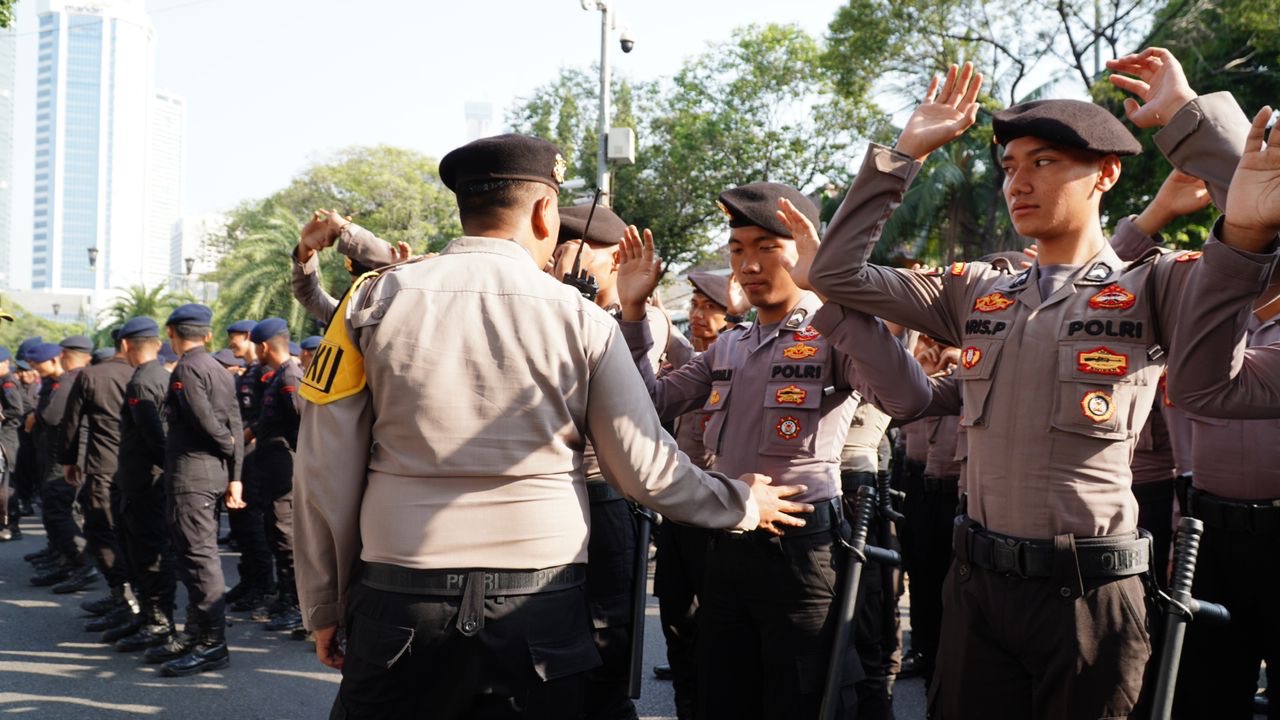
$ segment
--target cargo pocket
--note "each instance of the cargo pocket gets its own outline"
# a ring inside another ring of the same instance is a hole
[[[365,616],[353,615],[348,635],[347,654],[351,657],[367,664],[389,669],[406,654],[412,654],[412,644],[415,634],[414,628],[395,626]]]
[[[998,364],[1005,340],[974,338],[966,338],[960,353],[960,362],[956,370],[956,376],[963,381],[961,385],[963,407],[961,412],[960,425],[967,427],[986,425],[989,397],[992,387],[992,377]]]
[[[816,436],[823,390],[820,383],[805,382],[793,383],[784,381],[767,383],[764,404],[765,410],[761,429],[760,450],[761,455],[789,457],[813,457],[815,453]]]
[[[732,385],[730,381],[714,382],[702,409],[702,411],[709,414],[703,429],[703,445],[712,452],[719,452],[719,442],[726,416],[729,397]]]
[[[590,634],[583,632],[564,638],[553,640],[530,640],[528,644],[532,665],[537,675],[545,682],[588,671],[599,666],[601,661]]]

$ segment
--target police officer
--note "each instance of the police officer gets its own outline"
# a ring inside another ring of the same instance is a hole
[[[1117,119],[1091,103],[1054,100],[1023,104],[997,114],[993,126],[1003,149],[1004,189],[1014,228],[1037,242],[1040,254],[1032,267],[1014,277],[985,263],[959,264],[944,272],[941,286],[916,274],[864,264],[885,222],[928,153],[963,133],[975,118],[981,76],[953,66],[940,94],[936,78],[893,149],[873,145],[814,262],[810,278],[817,289],[846,306],[877,313],[961,348],[958,384],[942,383],[933,408],[957,412],[962,394],[968,441],[967,514],[954,535],[956,557],[944,591],[942,635],[930,705],[940,717],[999,716],[1058,718],[1107,717],[1132,713],[1149,650],[1141,574],[1149,568],[1149,543],[1137,536],[1137,505],[1130,488],[1129,463],[1134,437],[1150,409],[1162,365],[1160,355],[1179,319],[1175,308],[1196,256],[1164,255],[1125,265],[1107,243],[1100,226],[1099,199],[1120,177],[1120,156],[1136,153],[1141,147]],[[1187,102],[1181,90],[1154,82],[1148,102],[1171,114]],[[1051,402],[1046,407],[1022,401],[1028,385],[1047,388]],[[1257,262],[1237,253],[1233,265],[1247,273]]]
[[[301,369],[305,373],[315,355],[315,352],[323,339],[319,336],[312,335],[305,338],[298,343],[301,349],[300,364]]]
[[[254,484],[263,508],[267,540],[275,559],[278,596],[266,628],[273,631],[292,630],[302,626],[298,608],[293,562],[293,466],[300,416],[296,392],[302,380],[302,371],[289,352],[289,327],[282,318],[267,318],[257,323],[249,336],[268,371],[263,377],[266,382],[258,421],[252,427],[256,447],[253,464]]]
[[[120,355],[134,368],[125,390],[125,397],[120,424],[120,456],[114,484],[121,496],[119,536],[133,576],[142,621],[136,632],[117,641],[114,648],[121,652],[134,652],[164,645],[172,640],[176,583],[175,566],[166,511],[166,499],[163,478],[166,430],[163,409],[164,400],[169,384],[169,374],[158,359],[159,327],[150,317],[137,317],[124,322],[117,334],[121,346]]]
[[[359,284],[341,303],[304,384],[304,411],[295,475],[298,493],[295,555],[303,613],[322,661],[343,671],[334,717],[577,717],[582,714],[586,672],[599,664],[582,585],[587,557],[588,505],[581,467],[582,446],[589,435],[606,478],[621,492],[676,519],[723,527],[779,526],[803,505],[778,500],[788,492],[748,476],[746,484],[695,469],[660,429],[610,316],[543,272],[558,236],[557,196],[565,165],[554,146],[538,139],[507,135],[477,141],[447,154],[440,166],[442,181],[456,192],[465,235],[430,262],[410,262]],[[335,637],[339,622],[348,630],[344,656]]]
[[[719,201],[730,221],[730,264],[750,303],[758,310],[756,324],[722,335],[706,354],[657,379],[644,361],[651,346],[642,303],[657,285],[660,266],[647,231],[643,243],[633,227],[624,243],[619,281],[623,333],[662,417],[674,417],[699,407],[712,413],[703,438],[716,456],[714,469],[730,474],[752,469],[771,474],[777,483],[807,486],[800,496],[818,506],[800,530],[787,529],[782,538],[758,533],[718,534],[709,555],[699,616],[699,712],[708,719],[764,716],[810,718],[819,711],[831,642],[838,630],[832,612],[839,575],[836,535],[841,525],[839,459],[858,402],[852,392],[867,372],[908,388],[886,409],[896,415],[912,417],[928,403],[927,383],[914,360],[882,324],[868,316],[843,311],[798,288],[791,275],[799,243],[816,244],[817,207],[797,189],[775,183],[753,183],[722,192]],[[856,681],[861,679],[852,644],[841,694],[841,717],[855,718]],[[816,328],[824,315],[831,320],[825,334]],[[853,353],[878,361],[864,367]],[[743,677],[759,683],[743,690]]]
[[[302,228],[299,241],[292,254],[291,290],[294,296],[310,315],[325,325],[329,324],[338,301],[326,292],[320,281],[320,251],[333,245],[344,256],[346,268],[354,279],[374,269],[407,259],[411,251],[408,245],[402,242],[394,246],[378,238],[371,232],[333,210],[319,210],[314,213],[312,219]]]
[[[214,359],[218,361],[234,378],[238,378],[244,372],[245,362],[241,359],[235,356],[235,352],[228,348],[223,349],[213,353]]]
[[[26,417],[26,404],[21,382],[12,370],[11,364],[13,359],[8,349],[0,346],[0,453],[2,457],[0,464],[0,541],[20,540],[22,535],[18,520],[21,516],[15,474],[19,449],[19,431]]]
[[[225,638],[225,588],[217,547],[216,505],[225,493],[228,510],[242,507],[242,485],[239,474],[243,450],[241,422],[232,379],[205,349],[211,335],[212,310],[202,305],[188,304],[175,309],[165,323],[170,345],[181,356],[171,376],[164,404],[168,425],[165,472],[168,514],[179,576],[188,592],[186,652],[162,664],[161,673],[167,676],[182,676],[226,667],[230,661]],[[159,659],[160,654],[148,651],[148,659]]]
[[[253,433],[261,411],[262,399],[267,383],[264,377],[268,369],[258,356],[257,346],[249,337],[257,321],[245,319],[232,323],[227,327],[228,350],[245,364],[244,371],[235,378],[236,396],[243,428],[244,452],[241,475],[244,481],[243,501],[244,507],[227,512],[232,537],[240,551],[240,559],[237,566],[239,581],[227,594],[226,601],[234,612],[253,611],[267,606],[267,596],[275,592],[275,584],[272,578],[273,558],[266,539],[266,515],[254,467],[257,446]]]

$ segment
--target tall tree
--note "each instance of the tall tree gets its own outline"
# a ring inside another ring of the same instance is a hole
[[[106,323],[98,323],[104,327],[98,333],[96,339],[97,344],[108,347],[111,343],[110,332],[133,317],[150,317],[162,325],[172,311],[179,306],[194,301],[190,293],[184,291],[174,292],[162,284],[149,289],[142,285],[136,285],[128,288],[111,303],[101,314]]]

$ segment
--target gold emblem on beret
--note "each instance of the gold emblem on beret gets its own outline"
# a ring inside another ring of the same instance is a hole
[[[716,202],[717,206],[724,214],[728,218],[732,221],[734,216],[730,209],[721,201],[717,200]]]
[[[555,180],[559,185],[565,182],[565,175],[567,168],[567,163],[561,154],[557,153],[556,156],[552,172]]]

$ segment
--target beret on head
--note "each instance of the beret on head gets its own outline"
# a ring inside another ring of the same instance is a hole
[[[178,354],[172,350],[170,343],[166,341],[162,343],[160,350],[158,352],[158,358],[165,363],[178,361],[179,357]]]
[[[550,142],[537,138],[515,134],[506,134],[479,139],[451,151],[441,160],[438,169],[442,183],[456,193],[483,192],[483,189],[471,189],[472,186],[506,180],[542,183],[558,191],[565,177],[566,163],[558,148]]]
[[[297,342],[290,341],[288,344],[289,351],[292,356],[300,356],[302,351],[300,346]]]
[[[125,322],[117,331],[117,335],[119,339],[126,339],[152,337],[159,337],[159,328],[156,322],[150,317],[134,317]]]
[[[1035,101],[1021,104],[996,113],[993,118],[994,141],[1003,145],[1022,137],[1034,137],[1044,139],[1056,145],[1091,151],[1102,154],[1115,154],[1121,156],[1138,155],[1142,149],[1141,145],[1124,124],[1104,108],[1091,102],[1061,99]]]
[[[93,351],[91,364],[98,364],[115,357],[117,351],[113,348],[102,348],[97,350]]]
[[[59,345],[65,349],[88,353],[92,353],[94,349],[94,343],[87,337],[83,335],[74,335],[63,339]]]
[[[778,237],[791,238],[790,230],[776,217],[780,199],[786,198],[817,227],[820,221],[818,208],[809,198],[795,188],[778,183],[760,182],[741,186],[722,192],[719,197],[718,205],[728,217],[730,228],[757,226]]]
[[[11,360],[12,356],[10,352],[7,347],[0,347],[0,362]]]
[[[49,343],[42,343],[28,350],[26,358],[31,362],[37,363],[50,361],[60,356],[62,349],[60,345]]]
[[[206,306],[192,303],[181,306],[173,311],[166,322],[166,326],[179,325],[210,326],[213,314],[211,309]]]
[[[25,338],[20,344],[17,351],[17,356],[19,360],[25,360],[29,350],[43,343],[43,339],[39,336]]]
[[[289,329],[286,321],[281,318],[275,317],[271,317],[258,322],[254,327],[250,334],[250,340],[255,343],[261,343],[276,337],[283,335],[288,336]]]
[[[590,226],[587,228],[587,220],[592,211],[592,205],[588,204],[561,208],[559,213],[561,221],[558,242],[584,239],[589,243],[601,245],[618,245],[626,231],[626,223],[609,208],[602,205],[595,206],[594,214],[590,219]]]
[[[32,370],[29,364],[25,360],[19,359],[15,363],[18,368],[22,370],[27,371]]]
[[[244,362],[242,359],[235,357],[234,353],[229,349],[224,349],[213,353],[213,358],[225,367],[244,367]]]
[[[322,341],[322,337],[313,335],[303,339],[299,344],[301,349],[306,350],[314,350],[319,346]]]
[[[249,334],[257,323],[253,320],[246,319],[229,324],[226,329],[227,334],[238,333]]]
[[[694,289],[706,296],[721,307],[728,308],[728,295],[729,279],[727,275],[704,271],[696,271],[689,274],[688,279]]]

